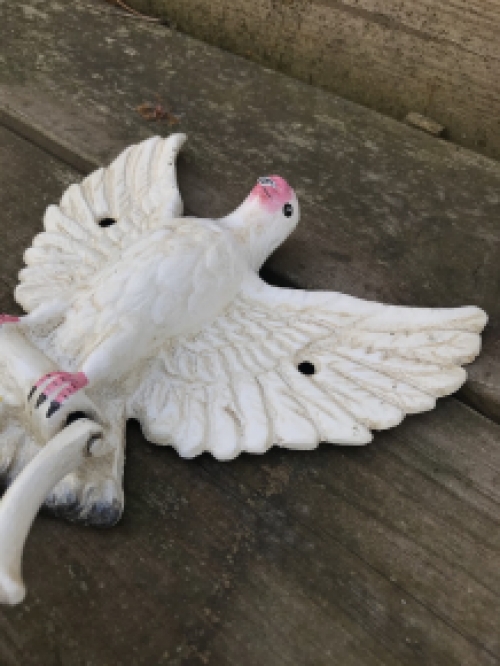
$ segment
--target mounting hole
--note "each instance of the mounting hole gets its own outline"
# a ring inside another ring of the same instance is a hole
[[[314,375],[316,371],[314,364],[308,361],[302,361],[297,367],[300,373],[307,376]]]
[[[109,227],[117,223],[117,220],[113,218],[109,217],[105,217],[98,222],[99,226],[104,228]]]

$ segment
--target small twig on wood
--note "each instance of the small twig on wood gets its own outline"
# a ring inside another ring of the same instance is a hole
[[[151,22],[158,23],[162,22],[162,19],[152,17],[145,15],[140,12],[129,6],[122,0],[106,0],[110,4],[117,5],[129,13],[133,14],[134,16],[143,20]]]
[[[149,102],[145,102],[137,107],[136,110],[144,119],[151,121],[166,121],[171,126],[179,124],[180,118],[172,113],[161,101],[158,95],[156,104]]]

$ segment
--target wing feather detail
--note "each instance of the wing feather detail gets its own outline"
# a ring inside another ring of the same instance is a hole
[[[16,290],[16,300],[29,312],[43,303],[49,293],[49,300],[65,301],[72,297],[79,288],[85,288],[97,271],[107,265],[112,257],[118,255],[144,232],[161,226],[182,215],[183,206],[177,183],[175,160],[186,138],[183,134],[175,134],[168,138],[154,137],[126,149],[105,169],[98,169],[78,184],[71,185],[63,195],[58,206],[49,206],[44,216],[44,231],[37,236],[23,258],[28,268],[36,267],[36,271],[23,270],[20,274],[20,283]],[[106,217],[117,222],[108,226],[98,224]],[[55,265],[65,268],[59,273],[51,269]]]
[[[437,398],[458,390],[467,377],[461,364],[471,362],[480,351],[480,334],[487,321],[485,313],[474,307],[450,309],[419,309],[382,305],[334,293],[317,293],[271,287],[253,275],[246,280],[240,293],[231,306],[197,335],[171,340],[141,379],[139,387],[129,400],[129,414],[140,419],[146,434],[159,443],[172,445],[187,458],[207,450],[222,461],[233,458],[242,452],[263,453],[273,444],[296,449],[313,449],[322,441],[346,445],[364,445],[372,440],[372,431],[395,427],[408,414],[433,409]],[[178,403],[182,394],[188,396],[183,418],[194,419],[195,425],[180,427]],[[305,361],[314,369],[313,374],[303,374],[299,369]],[[161,399],[153,399],[159,384],[170,389],[160,389]],[[198,402],[191,407],[194,393]],[[174,387],[176,394],[169,405]]]

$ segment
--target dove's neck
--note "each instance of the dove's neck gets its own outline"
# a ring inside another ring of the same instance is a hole
[[[233,238],[242,251],[252,269],[258,271],[271,253],[281,244],[288,234],[284,234],[279,225],[273,223],[256,203],[248,200],[228,216],[219,220],[219,225],[231,232]]]

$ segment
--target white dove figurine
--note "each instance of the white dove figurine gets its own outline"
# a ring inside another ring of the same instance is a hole
[[[26,253],[15,298],[29,314],[20,318],[5,315],[0,318],[0,471],[10,483],[47,442],[78,416],[85,415],[100,425],[108,455],[86,458],[50,492],[46,504],[68,517],[96,524],[114,524],[123,510],[124,425],[128,418],[138,419],[147,438],[156,444],[173,446],[186,459],[208,451],[219,460],[231,460],[242,452],[263,453],[274,444],[295,449],[314,449],[320,441],[346,445],[365,445],[373,439],[371,431],[394,427],[408,414],[433,409],[436,398],[455,392],[467,378],[461,365],[471,362],[480,350],[480,334],[488,318],[477,306],[452,309],[422,309],[384,305],[333,292],[310,292],[268,286],[257,273],[268,256],[289,236],[299,222],[299,205],[294,191],[280,176],[261,177],[245,201],[234,212],[219,220],[182,217],[182,200],[177,186],[175,159],[186,137],[178,133],[165,139],[156,136],[126,150],[106,169],[100,169],[66,191],[59,205],[47,208],[44,227]]]

